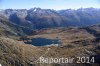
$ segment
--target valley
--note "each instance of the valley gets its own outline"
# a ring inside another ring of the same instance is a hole
[[[34,8],[29,10],[24,9],[16,10],[12,9],[2,10],[0,12],[0,64],[2,64],[4,66],[99,66],[100,64],[100,23],[100,9],[91,8],[74,10],[62,10],[58,11],[47,9]],[[69,58],[67,57],[75,58],[75,59],[72,64],[68,63],[53,63],[49,64],[45,63],[39,63],[39,59],[40,57],[51,58]],[[88,58],[94,57],[95,62],[85,63],[76,63],[77,57],[90,57]]]

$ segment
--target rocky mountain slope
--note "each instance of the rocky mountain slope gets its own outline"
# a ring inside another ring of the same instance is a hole
[[[8,20],[12,21],[12,22],[22,26],[33,28],[41,29],[42,28],[46,28],[57,27],[61,27],[76,26],[85,26],[90,25],[97,24],[99,23],[100,25],[100,9],[92,8],[84,8],[75,10],[71,9],[63,10],[57,10],[59,11],[49,9],[33,8],[28,10],[24,9],[11,9],[1,10],[0,12],[1,14],[6,16],[8,19]]]
[[[0,16],[0,36],[10,37],[14,38],[14,35],[16,37],[20,36],[31,35],[33,32],[33,30],[29,28],[20,26],[14,23],[13,23],[6,18],[5,16],[1,15]]]

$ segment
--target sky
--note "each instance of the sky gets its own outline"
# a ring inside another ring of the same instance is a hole
[[[28,9],[36,7],[39,7],[43,9],[52,9],[56,10],[67,9],[71,9],[86,8],[92,7],[96,8],[100,8],[100,0],[0,0],[0,9],[10,9],[8,8],[13,9]]]

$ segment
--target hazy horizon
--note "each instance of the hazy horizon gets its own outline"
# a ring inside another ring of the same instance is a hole
[[[32,8],[27,9],[23,8],[18,8],[20,9],[15,8],[17,9],[13,8],[1,9],[0,10],[5,10],[9,9],[16,10],[24,10],[22,9],[28,10],[36,8],[40,8],[40,7],[34,7]],[[69,9],[73,10],[84,9],[88,9],[86,8],[78,8],[76,9],[70,8],[66,9],[58,9],[60,10],[52,9],[50,10],[54,10],[58,11],[63,10],[69,10]],[[89,8],[93,8],[94,7],[87,7]],[[100,8],[94,8],[95,9],[100,9]],[[45,8],[41,8],[42,9],[47,9]],[[49,9],[49,8],[48,7],[48,9]]]
[[[20,1],[16,0],[8,0],[10,1],[6,0],[0,0],[0,9],[30,9],[35,7],[39,8],[37,7],[44,9],[52,9],[56,10],[69,9],[73,9],[86,8],[90,8],[91,7],[96,8],[100,8],[100,0],[69,0],[71,1],[63,0],[18,0]]]

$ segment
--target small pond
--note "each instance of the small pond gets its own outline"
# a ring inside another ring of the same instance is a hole
[[[37,46],[42,46],[54,44],[60,44],[59,40],[57,39],[53,39],[41,38],[33,38],[32,41],[32,45]]]

